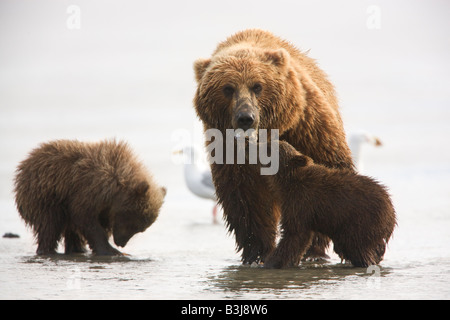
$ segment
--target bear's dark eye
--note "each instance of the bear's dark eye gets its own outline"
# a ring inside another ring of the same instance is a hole
[[[223,88],[223,92],[226,97],[231,98],[233,95],[235,91],[235,90],[231,85],[227,85]]]
[[[262,90],[262,85],[260,83],[256,83],[256,85],[255,83],[251,89],[255,94],[256,95],[258,96],[261,92]]]

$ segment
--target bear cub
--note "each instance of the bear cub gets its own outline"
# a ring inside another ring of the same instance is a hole
[[[66,254],[85,252],[86,241],[95,255],[123,255],[107,242],[112,233],[116,246],[124,247],[134,234],[145,231],[157,218],[165,196],[166,189],[157,185],[144,167],[136,158],[126,143],[106,140],[96,143],[87,143],[69,140],[58,140],[42,144],[31,152],[28,158],[21,162],[17,169],[15,179],[15,196],[17,208],[22,218],[32,229],[38,245],[37,255],[55,254],[58,243],[64,237]]]
[[[383,258],[387,244],[396,225],[396,217],[394,208],[386,188],[370,177],[360,175],[351,170],[329,168],[322,165],[314,164],[312,159],[300,153],[287,142],[279,141],[279,170],[277,174],[269,176],[270,184],[281,203],[281,238],[276,248],[264,263],[265,268],[280,268],[297,266],[311,244],[314,233],[319,233],[329,237],[333,242],[335,251],[341,259],[349,260],[355,267],[365,267],[379,263]]]

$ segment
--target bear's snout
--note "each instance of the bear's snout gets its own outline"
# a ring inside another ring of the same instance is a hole
[[[251,102],[247,100],[248,101],[242,102],[237,104],[236,108],[234,110],[234,114],[233,125],[234,129],[241,129],[245,131],[251,128],[256,129],[258,125],[259,116],[258,114],[258,110]]]
[[[115,244],[120,247],[125,247],[132,235],[129,235],[122,232],[118,232],[117,231],[113,232],[113,239]]]
[[[114,243],[118,246],[121,247],[125,247],[128,241],[128,239],[124,240],[126,239],[114,239]]]
[[[238,128],[242,129],[245,131],[253,126],[255,120],[255,116],[253,113],[247,112],[239,112],[236,116],[236,121]]]

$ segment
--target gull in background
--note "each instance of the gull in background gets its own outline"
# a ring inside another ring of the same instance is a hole
[[[361,155],[361,151],[364,144],[369,144],[377,147],[382,146],[381,140],[377,137],[365,131],[361,131],[351,132],[348,139],[348,143],[352,153],[352,157],[355,165],[358,172],[362,172],[364,168]]]
[[[218,223],[217,216],[217,199],[215,193],[215,189],[212,178],[212,174],[209,166],[201,165],[199,153],[195,147],[186,146],[181,150],[174,152],[177,153],[181,153],[185,156],[184,161],[184,175],[186,184],[188,188],[192,193],[201,198],[213,200],[215,203],[213,209],[213,222],[214,224]]]

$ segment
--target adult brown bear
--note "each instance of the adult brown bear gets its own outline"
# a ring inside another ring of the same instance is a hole
[[[195,109],[206,130],[219,129],[225,137],[226,129],[278,129],[281,140],[287,141],[302,153],[311,157],[317,163],[333,168],[343,168],[354,170],[350,151],[347,145],[344,131],[333,86],[312,59],[303,54],[288,42],[281,39],[268,32],[260,30],[246,30],[236,34],[219,44],[211,58],[198,60],[193,64],[198,85],[194,100]],[[256,167],[238,164],[229,164],[211,163],[212,173],[218,199],[223,208],[229,231],[235,233],[237,249],[242,251],[242,259],[244,263],[264,261],[274,248],[280,214],[278,201],[268,187]],[[325,257],[329,238],[317,235],[307,256],[312,257]]]

